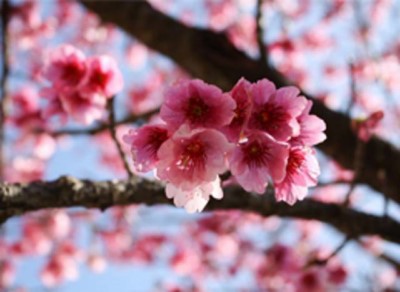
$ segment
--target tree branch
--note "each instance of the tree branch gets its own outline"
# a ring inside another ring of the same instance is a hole
[[[56,131],[50,132],[51,135],[57,137],[57,136],[68,135],[94,135],[106,130],[110,128],[108,123],[102,123],[97,126],[90,128],[65,129],[60,130]],[[114,125],[116,126],[133,123],[138,121],[141,120],[147,120],[153,115],[159,112],[159,109],[157,109],[141,115],[130,115],[119,121],[115,121]],[[41,129],[37,132],[42,132],[46,130]]]
[[[106,209],[111,206],[137,204],[143,203],[147,205],[172,204],[172,201],[167,199],[164,193],[164,187],[161,183],[136,177],[129,180],[95,181],[78,179],[71,177],[62,177],[57,180],[50,182],[41,182],[6,184],[0,185],[0,222],[4,222],[10,217],[32,211],[51,208],[81,207]],[[311,220],[317,220],[329,224],[350,237],[355,238],[365,235],[377,235],[389,241],[400,243],[400,223],[392,219],[368,214],[335,204],[325,203],[309,199],[297,203],[293,206],[276,202],[272,193],[264,196],[248,194],[239,187],[231,187],[224,190],[225,196],[221,201],[211,200],[207,206],[207,210],[236,210],[252,212],[266,217],[274,215],[285,217],[299,218]]]
[[[194,76],[219,86],[224,89],[230,89],[242,75],[250,81],[254,81],[267,77],[279,87],[290,84],[281,73],[258,60],[253,60],[235,48],[223,34],[201,29],[188,27],[154,9],[145,1],[130,1],[120,2],[116,6],[114,1],[100,1],[80,0],[85,6],[100,16],[103,21],[112,22],[148,46],[169,57]],[[373,138],[365,146],[365,151],[363,155],[363,168],[358,177],[360,183],[365,183],[400,204],[400,152],[390,144],[378,138]],[[327,124],[327,140],[318,147],[346,168],[353,168],[353,163],[357,138],[350,126],[350,118],[344,114],[330,110],[320,102],[315,101],[312,112],[325,120]],[[387,175],[386,186],[384,186],[377,174],[383,169]],[[307,98],[313,98],[309,94],[303,93]]]
[[[116,97],[112,97],[107,103],[107,107],[109,116],[109,131],[112,139],[117,149],[120,158],[128,175],[129,178],[132,178],[134,175],[130,167],[125,154],[122,148],[122,146],[119,140],[118,139],[116,131],[115,117],[114,104],[114,98]]]

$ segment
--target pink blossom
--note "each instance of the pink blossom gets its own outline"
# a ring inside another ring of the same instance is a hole
[[[94,95],[90,97],[86,97],[79,91],[72,91],[72,92],[61,94],[59,98],[61,108],[59,109],[62,116],[64,111],[75,120],[80,123],[87,125],[98,119],[102,118],[105,112],[106,100],[102,96],[98,95]]]
[[[327,136],[322,132],[326,130],[326,125],[324,121],[318,117],[314,115],[310,115],[309,113],[312,106],[312,101],[307,100],[307,104],[300,116],[297,119],[300,126],[300,134],[297,136],[291,139],[290,144],[297,144],[311,146],[318,144],[325,140]]]
[[[336,262],[333,263],[329,262],[329,264],[327,267],[328,276],[328,280],[336,285],[340,285],[344,283],[345,282],[348,275],[348,271],[344,265],[340,263]]]
[[[285,169],[288,157],[288,145],[284,143],[276,141],[274,138],[265,133],[259,132],[254,132],[249,135],[246,142],[240,144],[234,149],[229,161],[232,174],[234,175],[238,182],[245,190],[249,192],[253,191],[260,194],[264,192],[270,178],[271,178],[275,181],[281,181],[285,175]]]
[[[56,149],[56,143],[54,139],[51,135],[45,133],[34,136],[33,154],[37,157],[44,160],[50,158],[54,153]]]
[[[97,273],[101,273],[102,272],[106,269],[107,265],[106,259],[104,257],[97,253],[93,253],[92,251],[87,257],[86,261],[89,268],[93,271]]]
[[[116,256],[120,254],[122,251],[126,250],[130,247],[132,246],[132,239],[131,235],[121,228],[117,228],[115,229],[101,232],[101,236],[104,241],[104,244],[106,252],[112,256]]]
[[[320,173],[318,162],[315,155],[315,151],[307,147],[294,147],[290,149],[288,162],[286,168],[286,175],[283,180],[275,183],[275,196],[278,201],[284,201],[291,205],[293,205],[298,200],[304,199],[310,186],[315,186],[317,183],[317,178]]]
[[[149,49],[145,46],[142,44],[138,42],[137,42],[128,46],[125,53],[129,64],[132,68],[137,69],[141,69],[145,65],[149,58]]]
[[[193,275],[198,272],[198,271],[201,267],[201,260],[200,255],[193,250],[188,248],[179,248],[173,256],[170,261],[170,263],[175,272],[181,275]]]
[[[3,291],[7,291],[8,290],[4,288],[7,288],[11,286],[14,280],[16,272],[14,263],[7,259],[3,259],[5,260],[0,261],[0,287]]]
[[[134,165],[137,171],[141,172],[145,172],[149,171],[154,168],[158,161],[158,157],[157,153],[162,144],[169,138],[169,134],[167,128],[163,125],[148,125],[140,128],[136,130],[130,130],[129,133],[123,136],[123,139],[125,143],[131,146],[131,152],[133,157]]]
[[[127,105],[132,113],[139,115],[143,114],[156,109],[162,105],[164,97],[163,96],[160,89],[166,81],[167,73],[162,71],[152,71],[146,82],[142,82],[139,86],[134,84],[128,95],[129,97]]]
[[[171,183],[168,183],[166,187],[166,196],[171,199],[172,197],[174,200],[174,204],[178,207],[184,207],[189,213],[200,212],[204,209],[209,200],[210,195],[217,199],[222,199],[223,195],[223,192],[221,188],[219,176],[213,181],[204,183],[189,190],[183,190],[176,187]]]
[[[43,228],[46,232],[49,237],[53,239],[63,239],[67,237],[70,233],[72,228],[71,227],[71,220],[67,213],[63,210],[56,210],[49,212],[42,218],[43,222]]]
[[[223,130],[230,142],[238,142],[249,119],[251,111],[251,105],[252,105],[250,97],[249,92],[251,85],[248,81],[243,78],[241,78],[233,88],[230,93],[232,97],[235,101],[237,105],[234,112],[234,117],[229,125],[223,128]]]
[[[293,249],[285,245],[277,243],[270,248],[266,251],[266,260],[265,267],[262,268],[264,275],[272,276],[281,273],[285,273],[292,274],[298,270],[301,266],[301,264],[295,253]]]
[[[299,90],[295,87],[288,86],[276,90],[274,84],[264,78],[251,86],[250,93],[253,97],[253,106],[252,113],[248,125],[249,129],[255,129],[265,131],[279,141],[287,141],[290,137],[299,135],[300,129],[299,123],[296,119],[303,111],[306,105],[307,101],[304,97],[298,96]]]
[[[29,182],[42,179],[45,169],[45,162],[42,160],[34,158],[16,157],[7,166],[6,181],[11,182]]]
[[[63,255],[55,254],[57,255],[52,256],[44,267],[41,273],[41,279],[44,285],[48,287],[53,287],[59,285],[63,282],[67,280],[72,280],[76,279],[78,275],[78,271],[76,262],[70,257]]]
[[[62,123],[66,123],[68,118],[68,115],[66,111],[63,106],[59,97],[59,93],[56,89],[51,87],[46,87],[48,88],[42,88],[40,91],[40,95],[48,101],[47,103],[43,108],[41,112],[41,118],[45,120],[47,120],[53,117],[54,116],[58,116],[60,119]]]
[[[44,125],[44,120],[41,118],[40,111],[39,97],[37,93],[33,88],[29,87],[23,87],[15,92],[11,95],[12,107],[12,112],[9,118],[10,118],[12,124],[21,129],[30,131],[31,129],[43,127]]]
[[[183,81],[170,88],[166,93],[165,101],[161,108],[160,113],[161,117],[167,124],[170,129],[175,130],[179,128],[182,124],[187,123],[191,129],[200,127],[209,128],[219,128],[230,123],[234,116],[235,102],[229,94],[225,94],[216,86],[207,84],[200,80]]]
[[[101,55],[88,59],[87,64],[88,71],[83,82],[81,89],[84,95],[92,96],[94,94],[98,94],[106,98],[110,98],[122,90],[123,86],[123,80],[122,75],[115,61],[111,56],[105,55]]]
[[[36,91],[32,87],[28,87],[26,86],[15,92],[11,95],[11,99],[15,108],[16,113],[19,115],[35,112],[39,109],[39,97]]]
[[[382,111],[375,111],[369,115],[369,117],[363,120],[356,120],[352,122],[352,126],[356,131],[358,138],[363,141],[366,142],[371,138],[376,128],[385,115]]]
[[[231,0],[227,1],[213,1],[208,0],[204,2],[206,7],[209,13],[209,23],[210,27],[218,31],[226,30],[231,24],[235,22],[238,12],[237,3]]]
[[[322,278],[322,271],[320,271],[316,269],[311,269],[307,270],[299,277],[296,291],[299,292],[316,292],[325,291],[326,287],[324,287],[324,282]]]
[[[214,247],[215,249],[215,255],[218,257],[229,258],[233,258],[238,255],[240,251],[240,247],[239,245],[240,241],[238,241],[237,237],[233,235],[220,235],[218,237]]]
[[[246,14],[242,14],[230,25],[227,31],[229,38],[236,47],[252,56],[256,56],[258,52],[257,40],[256,35],[256,23],[255,19],[252,15]]]
[[[183,134],[179,133],[175,133],[172,137],[162,144],[157,154],[159,158],[159,162],[157,166],[157,173],[158,177],[171,183],[176,187],[183,190],[189,190],[204,183],[215,181],[217,175],[223,173],[227,168],[225,159],[226,153],[232,148],[225,136],[218,131],[210,129],[198,130]]]
[[[59,47],[52,51],[46,65],[43,69],[43,76],[52,83],[53,87],[63,90],[68,90],[73,89],[81,83],[86,73],[86,62],[84,54],[79,50],[72,46],[67,44]]]
[[[31,218],[28,218],[22,227],[22,235],[21,240],[14,243],[12,247],[13,253],[16,255],[43,255],[47,253],[51,250],[52,244],[50,239],[42,228],[40,224]]]
[[[56,253],[59,255],[63,255],[74,259],[79,260],[83,258],[83,254],[81,250],[75,245],[75,243],[67,239],[59,244],[56,250]]]

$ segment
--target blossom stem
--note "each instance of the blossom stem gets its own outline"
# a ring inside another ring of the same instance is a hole
[[[108,100],[108,104],[107,104],[109,115],[109,121],[108,125],[111,136],[115,144],[119,154],[129,178],[135,177],[131,169],[130,168],[125,155],[122,149],[121,143],[118,141],[116,133],[115,117],[114,104],[114,97],[112,97],[112,98]]]
[[[97,126],[90,128],[63,129],[56,131],[51,132],[50,134],[55,137],[65,135],[94,135],[109,129],[110,126],[109,123],[102,123]],[[122,119],[114,122],[114,126],[128,124],[136,122],[140,120],[146,120],[150,118],[154,114],[158,113],[159,109],[157,109],[141,115],[129,115]],[[37,132],[40,133],[46,131],[43,129],[38,129]]]

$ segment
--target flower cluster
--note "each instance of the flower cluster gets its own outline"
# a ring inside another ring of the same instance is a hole
[[[168,89],[160,113],[163,124],[147,125],[131,131],[124,137],[124,141],[130,145],[135,168],[140,172],[146,172],[155,169],[157,177],[166,182],[166,194],[168,198],[173,198],[175,205],[186,208],[190,212],[201,211],[208,202],[210,195],[219,200],[223,196],[219,175],[229,170],[236,182],[249,192],[264,193],[269,182],[274,183],[276,199],[292,204],[306,196],[308,187],[315,185],[319,174],[319,166],[312,146],[324,140],[325,123],[317,117],[309,113],[312,103],[299,94],[299,90],[294,87],[275,88],[274,84],[265,79],[252,83],[242,78],[229,93],[225,93],[215,86],[207,84],[200,80],[183,81]]]
[[[51,83],[51,86],[45,88],[41,91],[41,95],[49,100],[43,114],[44,119],[54,115],[58,115],[65,120],[69,115],[78,122],[84,124],[89,124],[103,115],[107,100],[122,90],[123,84],[123,79],[121,74],[114,59],[107,55],[103,55],[86,58],[83,52],[70,45],[62,45],[51,52],[42,72],[43,77]]]

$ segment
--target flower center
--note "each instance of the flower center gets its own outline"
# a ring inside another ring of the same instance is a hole
[[[90,83],[99,86],[100,88],[104,88],[106,83],[107,83],[108,78],[107,74],[104,73],[100,71],[96,71],[92,73],[92,75],[90,79]]]
[[[81,79],[83,76],[84,72],[84,68],[77,63],[69,63],[65,65],[62,75],[62,78],[72,85],[76,85]]]
[[[178,165],[183,168],[187,168],[198,164],[203,162],[204,160],[204,147],[202,143],[195,141],[187,145],[181,155]]]
[[[263,111],[262,113],[261,111],[260,117],[261,121],[266,124],[267,123],[269,122],[270,117],[270,113],[267,111]]]
[[[190,97],[187,113],[190,121],[193,122],[199,122],[203,121],[205,116],[209,110],[209,105],[205,104],[203,100],[197,97],[192,97],[191,99]]]
[[[266,157],[265,157],[267,152],[265,146],[264,148],[260,145],[258,141],[254,141],[250,143],[250,144],[242,146],[243,148],[242,147],[244,154],[244,158],[247,164],[254,166],[258,166],[263,164]]]
[[[304,157],[301,152],[296,151],[292,151],[290,154],[288,161],[288,167],[287,165],[288,171],[288,172],[292,173],[296,171],[300,168],[304,161]]]

